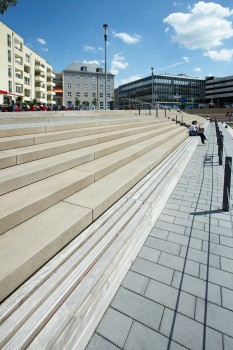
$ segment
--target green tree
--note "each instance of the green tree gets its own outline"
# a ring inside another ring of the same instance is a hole
[[[16,99],[16,101],[17,105],[21,105],[22,103],[23,97],[22,96],[18,96]]]
[[[80,105],[80,101],[77,97],[75,100],[75,106],[79,106]]]
[[[93,104],[96,108],[98,101],[95,97],[92,101],[92,106]]]
[[[16,6],[17,2],[17,0],[0,0],[0,14],[2,14],[7,10],[9,6]]]

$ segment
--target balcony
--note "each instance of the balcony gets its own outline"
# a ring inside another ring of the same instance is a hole
[[[35,71],[44,72],[45,73],[46,69],[45,71],[45,66],[44,65],[36,64],[35,65]]]
[[[45,92],[45,88],[41,86],[37,86],[36,88],[35,86],[35,90],[36,92],[40,92],[44,93]]]
[[[49,96],[53,95],[55,95],[57,94],[53,91],[47,91],[47,95],[51,95]]]
[[[38,82],[45,82],[45,77],[40,75],[36,75],[35,77],[35,81]]]
[[[50,86],[55,87],[55,83],[51,81],[47,81],[47,86]]]
[[[47,72],[47,76],[50,77],[55,78],[55,75],[52,71],[48,70]]]

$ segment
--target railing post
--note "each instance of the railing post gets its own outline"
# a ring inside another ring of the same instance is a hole
[[[176,116],[176,125],[177,123],[177,114]]]
[[[140,105],[138,105],[139,114],[140,116]]]
[[[222,165],[222,161],[223,149],[223,137],[222,132],[219,132],[218,135],[218,151],[219,161],[219,165]]]
[[[229,211],[229,199],[230,195],[231,177],[232,158],[233,157],[226,157],[225,160],[225,168],[224,179],[223,198],[222,210],[226,212]]]

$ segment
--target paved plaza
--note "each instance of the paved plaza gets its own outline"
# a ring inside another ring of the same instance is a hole
[[[140,252],[130,269],[95,332],[86,349],[91,350],[115,350],[119,349],[136,350],[190,349],[233,350],[233,235],[230,212],[221,212],[223,195],[224,167],[218,164],[218,153],[214,123],[210,123],[206,131],[208,141],[206,145],[199,143],[190,161]],[[224,125],[220,124],[220,128],[224,136],[224,155],[233,156],[233,139]]]

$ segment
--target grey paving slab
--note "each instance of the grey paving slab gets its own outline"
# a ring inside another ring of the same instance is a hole
[[[137,322],[134,322],[126,342],[124,349],[129,350],[167,350],[169,341],[168,338],[157,332],[152,331],[151,329]],[[172,342],[170,348],[172,350],[178,350],[187,349],[174,342]]]
[[[131,327],[127,326],[128,336],[122,336],[121,343],[106,334],[101,337],[96,333],[94,338],[97,345],[95,350],[99,350],[98,344],[103,344],[101,350],[107,349],[112,350],[118,349],[117,344],[121,349],[132,350],[154,350],[159,349],[232,350],[233,346],[233,231],[231,226],[229,213],[222,212],[223,166],[218,166],[218,159],[214,123],[207,128],[208,144],[204,147],[199,144],[155,225],[130,269],[112,302],[111,307],[116,312],[121,314],[132,322]],[[227,131],[223,128],[225,147],[229,155],[233,156],[233,139]],[[123,339],[126,341],[122,347]]]
[[[222,334],[209,328],[206,328],[206,342],[204,340],[204,326],[200,323],[194,320],[166,308],[164,312],[162,321],[160,329],[160,333],[161,333],[170,338],[189,349],[198,350],[204,349],[213,350],[218,350],[223,349],[222,342]],[[204,348],[203,343],[207,344]]]
[[[162,283],[152,280],[149,283],[144,296],[158,303],[174,310],[176,310],[180,313],[190,317],[194,319],[195,306],[195,302],[196,298],[187,293],[178,290]]]
[[[122,283],[122,285],[123,287],[132,291],[138,294],[144,295],[145,292],[149,282],[149,278],[146,277],[134,272],[130,270],[127,274]]]
[[[181,245],[179,244],[170,242],[153,237],[149,236],[151,237],[148,237],[145,243],[145,246],[170,253],[178,255],[180,251]]]
[[[179,273],[181,272],[176,271],[171,285],[175,288],[180,289],[197,297],[204,299],[206,298],[206,294],[207,282],[201,279],[185,274]],[[214,303],[217,304],[221,305],[221,295],[220,286],[210,283],[208,283],[208,300],[209,300]]]
[[[86,348],[86,350],[119,350],[120,348],[114,345],[105,339],[100,336],[96,333],[95,333],[91,339],[89,343]]]
[[[138,256],[142,258],[150,261],[155,263],[158,262],[159,257],[161,253],[161,251],[145,246],[143,246],[141,250],[138,255]]]
[[[120,287],[115,296],[111,304],[112,307],[127,316],[155,330],[158,330],[161,320],[163,312],[164,307],[152,301],[124,288]]]
[[[187,274],[197,277],[199,276],[199,264],[195,262],[187,260],[178,256],[177,256],[163,252],[162,252],[159,258],[158,262],[159,264],[173,269],[181,272]]]
[[[97,333],[119,347],[123,347],[127,337],[130,329],[132,325],[133,321],[132,319],[119,312],[115,310],[110,307],[111,308],[108,308],[104,316],[103,317],[102,321],[97,328]]]
[[[131,270],[149,278],[151,278],[167,284],[170,285],[173,277],[174,270],[157,264],[151,262],[137,257],[132,266],[131,265]]]
[[[204,300],[198,299],[197,301],[195,319],[199,322],[204,323],[204,319],[206,324],[206,325],[220,332],[229,336],[233,337],[233,313],[229,310],[209,302],[205,302]]]
[[[186,257],[189,260],[197,262],[205,265],[209,264],[209,266],[210,266],[221,269],[220,268],[220,258],[218,255],[210,254],[207,253],[199,250],[193,249],[190,247],[181,246],[180,256],[184,258]]]
[[[230,273],[222,270],[216,269],[212,267],[208,267],[208,276],[207,273],[207,267],[203,265],[201,265],[200,268],[200,278],[204,280],[208,279],[208,281],[217,285],[225,287],[230,289],[233,290],[233,274]]]

